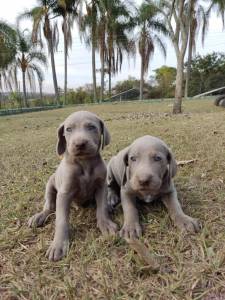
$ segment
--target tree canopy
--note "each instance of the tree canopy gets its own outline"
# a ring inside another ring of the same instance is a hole
[[[5,68],[14,60],[16,53],[16,31],[10,26],[4,22],[2,21],[0,21],[0,69],[4,69]]]
[[[190,89],[190,97],[213,89],[219,88],[225,85],[225,54],[213,52],[213,53],[202,56],[198,55],[192,60],[191,65]]]

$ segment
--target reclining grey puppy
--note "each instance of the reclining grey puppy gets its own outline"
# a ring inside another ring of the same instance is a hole
[[[28,226],[42,226],[49,215],[56,210],[56,219],[54,239],[46,254],[50,260],[57,261],[67,254],[69,244],[69,214],[71,201],[75,201],[76,205],[81,205],[90,200],[95,199],[97,206],[97,225],[102,233],[109,233],[114,234],[117,228],[116,224],[111,221],[108,215],[107,204],[106,167],[100,155],[100,149],[109,144],[110,140],[110,136],[108,131],[104,124],[95,114],[85,111],[79,111],[70,115],[58,129],[58,136],[57,151],[58,155],[64,155],[56,171],[50,178],[46,186],[45,199],[45,204],[42,212],[36,214],[28,220]]]
[[[107,167],[108,202],[108,205],[112,208],[121,200],[124,216],[124,224],[120,232],[120,236],[127,238],[134,238],[139,237],[142,233],[142,229],[139,222],[138,212],[136,206],[136,201],[141,200],[146,202],[150,202],[155,199],[161,198],[168,211],[171,218],[177,227],[193,232],[198,232],[200,228],[198,221],[188,216],[183,212],[177,197],[177,193],[172,178],[175,176],[177,168],[176,162],[168,146],[161,140],[155,137],[146,135],[135,140],[131,145],[119,152],[116,156],[112,157]]]

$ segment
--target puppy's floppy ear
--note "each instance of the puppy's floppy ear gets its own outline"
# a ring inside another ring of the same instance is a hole
[[[107,128],[102,120],[100,120],[101,132],[102,136],[101,149],[102,147],[102,151],[106,145],[107,146],[109,144],[111,139],[110,134]]]
[[[66,140],[64,134],[64,123],[63,125],[62,123],[58,129],[58,133],[57,131],[58,137],[57,145],[56,147],[56,151],[59,156],[61,155],[65,152],[66,148]]]
[[[124,153],[122,159],[123,159],[122,164],[122,177],[121,179],[122,185],[123,187],[126,183],[128,178],[128,159],[129,149],[127,149]]]
[[[167,156],[168,164],[169,177],[172,178],[176,175],[177,171],[177,164],[175,159],[174,156],[169,148],[168,147],[168,152]]]

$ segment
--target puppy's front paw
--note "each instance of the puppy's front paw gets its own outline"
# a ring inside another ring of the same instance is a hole
[[[47,251],[46,254],[46,258],[47,256],[50,261],[57,261],[61,259],[65,256],[67,255],[69,248],[69,240],[65,240],[63,241],[53,241],[51,245]]]
[[[201,228],[200,224],[198,220],[190,217],[184,214],[185,215],[177,216],[174,222],[176,226],[180,229],[184,231],[186,231],[190,232],[195,233],[199,232]]]
[[[38,227],[43,226],[44,223],[46,219],[51,212],[47,211],[43,211],[41,212],[36,214],[31,217],[30,218],[28,221],[28,226],[31,227]]]
[[[117,231],[117,224],[116,224],[113,222],[108,218],[99,218],[97,221],[97,227],[99,228],[103,235],[109,235],[107,234],[115,235]]]
[[[137,221],[136,223],[126,224],[125,223],[120,231],[120,236],[126,239],[132,239],[139,238],[142,234],[142,229],[139,223]]]

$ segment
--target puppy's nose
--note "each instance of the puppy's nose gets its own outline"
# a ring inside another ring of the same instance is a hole
[[[82,140],[80,141],[76,141],[74,144],[74,145],[77,150],[81,150],[85,148],[87,144],[87,140]]]
[[[152,179],[152,175],[149,175],[149,176],[141,178],[138,179],[139,183],[141,186],[146,186],[150,184],[148,183],[150,183]]]

